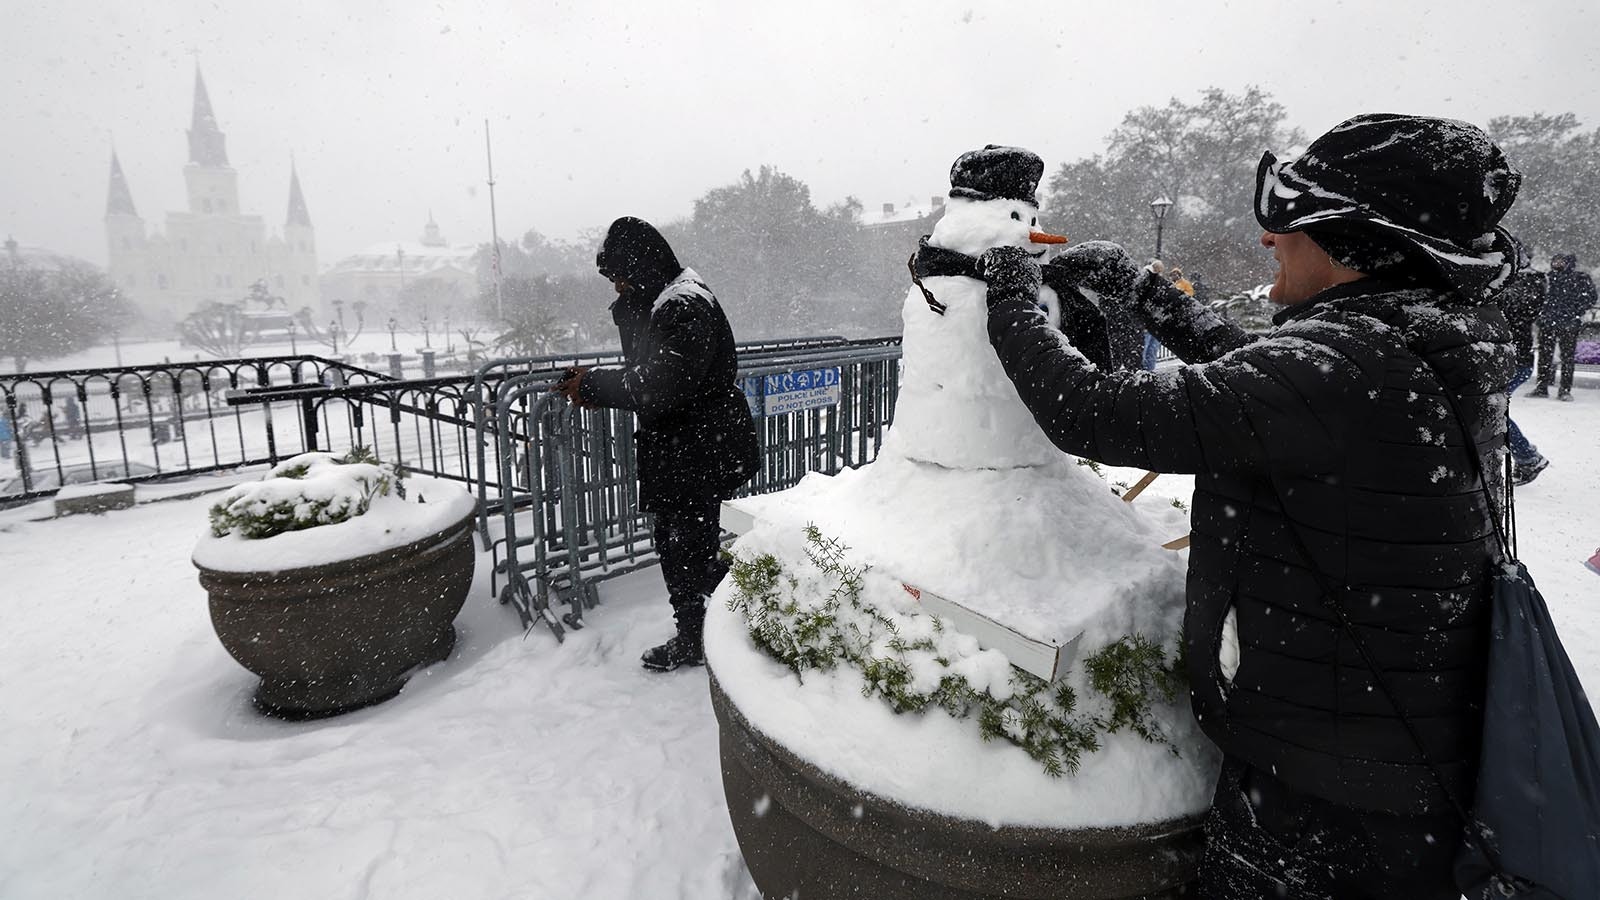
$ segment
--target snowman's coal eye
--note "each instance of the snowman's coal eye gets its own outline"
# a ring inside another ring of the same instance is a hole
[[[1021,220],[1020,213],[1015,211],[1011,212],[1011,218],[1014,220],[1019,221]]]
[[[1030,220],[1030,227],[1037,227],[1037,216]]]

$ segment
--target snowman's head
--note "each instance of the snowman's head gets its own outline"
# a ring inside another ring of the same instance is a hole
[[[1049,245],[1063,240],[1039,230],[1038,206],[1023,200],[1001,199],[978,200],[952,196],[946,203],[944,215],[935,225],[930,241],[933,245],[975,256],[996,246],[1015,246],[1024,248],[1041,260]]]

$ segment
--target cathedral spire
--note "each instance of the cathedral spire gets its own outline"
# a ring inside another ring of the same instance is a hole
[[[111,166],[106,215],[122,215],[137,216],[129,188],[115,151],[113,150]]]
[[[303,196],[295,165],[291,159],[291,177],[286,225],[312,226]]]
[[[425,226],[424,233],[420,241],[422,245],[430,247],[446,247],[447,243],[434,219],[430,208],[428,220]]]
[[[188,133],[190,149],[190,162],[201,166],[228,167],[225,145],[225,138],[216,121],[201,72],[197,64],[195,76],[194,100],[191,127]]]

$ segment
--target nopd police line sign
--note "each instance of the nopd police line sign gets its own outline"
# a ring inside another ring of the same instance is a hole
[[[807,370],[762,376],[748,377],[742,380],[742,386],[753,415],[774,416],[796,411],[837,405],[841,398],[841,368]]]

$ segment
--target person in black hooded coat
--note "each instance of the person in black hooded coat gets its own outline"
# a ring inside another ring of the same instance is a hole
[[[630,410],[637,415],[636,448],[642,510],[653,514],[654,537],[676,623],[676,635],[643,655],[645,667],[660,671],[703,663],[702,638],[705,600],[728,570],[720,560],[720,504],[756,474],[760,455],[750,409],[742,391],[736,386],[737,358],[732,330],[713,292],[695,272],[682,266],[664,237],[649,222],[625,216],[611,224],[596,260],[600,274],[612,281],[619,295],[610,308],[621,337],[624,365],[572,369],[555,389],[580,406]]]
[[[1552,257],[1547,282],[1547,300],[1538,317],[1539,337],[1538,378],[1535,389],[1529,393],[1529,397],[1548,397],[1549,388],[1559,375],[1558,398],[1571,402],[1577,340],[1584,313],[1597,303],[1597,291],[1593,278],[1578,268],[1576,254],[1558,254]],[[1558,347],[1560,358],[1559,373],[1556,363]]]
[[[1504,395],[1513,355],[1504,318],[1485,298],[1513,273],[1509,236],[1496,228],[1521,180],[1480,130],[1461,122],[1375,114],[1349,120],[1290,162],[1262,159],[1255,210],[1281,268],[1272,297],[1285,306],[1269,336],[1250,336],[1104,242],[1079,245],[1047,264],[1050,276],[1013,248],[989,249],[979,261],[989,288],[989,333],[998,358],[1043,431],[1064,451],[1108,463],[1195,476],[1184,648],[1194,713],[1225,758],[1206,832],[1200,893],[1209,898],[1458,898],[1450,868],[1464,828],[1456,812],[1471,805],[1480,743],[1494,530],[1488,498],[1499,479],[1479,480],[1468,441],[1491,462],[1504,446]],[[1033,306],[1044,277],[1087,288],[1106,302],[1123,304],[1187,365],[1154,373],[1101,370],[1061,341]],[[1236,632],[1237,666],[1222,649]]]

